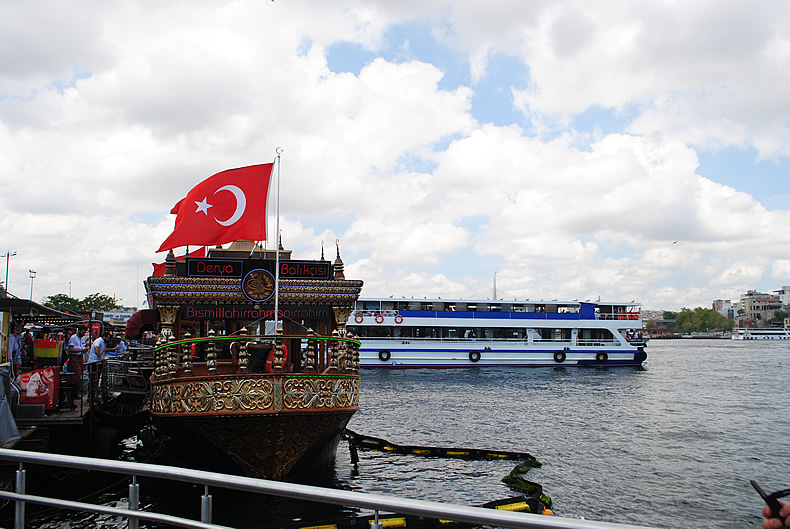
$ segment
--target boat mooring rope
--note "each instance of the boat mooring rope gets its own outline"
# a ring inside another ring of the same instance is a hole
[[[513,490],[524,493],[540,502],[542,508],[538,511],[532,510],[528,512],[541,512],[545,509],[551,509],[552,504],[550,496],[544,494],[540,484],[527,480],[523,477],[531,468],[537,468],[542,465],[535,457],[525,452],[500,451],[468,448],[429,447],[423,446],[401,445],[379,438],[359,434],[348,429],[344,430],[344,438],[348,440],[353,465],[359,462],[358,449],[428,457],[456,458],[470,460],[516,460],[520,461],[502,481]]]

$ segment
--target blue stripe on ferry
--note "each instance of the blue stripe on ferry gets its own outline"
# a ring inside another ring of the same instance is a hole
[[[580,313],[537,313],[485,312],[455,311],[429,311],[407,310],[399,310],[397,313],[404,317],[433,318],[443,318],[494,319],[538,320],[569,320],[594,319],[594,317],[590,318],[581,318]]]

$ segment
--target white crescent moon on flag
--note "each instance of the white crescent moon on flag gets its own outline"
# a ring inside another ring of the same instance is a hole
[[[236,208],[233,214],[229,219],[222,221],[215,217],[215,219],[220,225],[229,226],[238,221],[244,213],[246,208],[246,197],[243,192],[239,187],[231,185],[225,185],[214,192],[215,195],[221,191],[228,191],[234,194],[236,201]]]

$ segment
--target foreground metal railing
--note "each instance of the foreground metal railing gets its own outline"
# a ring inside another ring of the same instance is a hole
[[[19,462],[19,468],[16,472],[16,492],[0,491],[0,497],[15,501],[15,529],[23,529],[25,525],[25,503],[33,503],[58,508],[112,515],[127,519],[130,528],[137,529],[140,520],[181,527],[212,529],[228,527],[212,524],[212,497],[209,493],[209,486],[214,487],[373,510],[375,514],[375,522],[371,525],[371,529],[382,529],[377,517],[381,511],[429,518],[516,529],[543,528],[570,529],[640,529],[638,526],[564,518],[457,505],[310,486],[166,466],[4,449],[0,449],[0,460]],[[72,468],[130,475],[128,509],[30,495],[26,493],[26,472],[23,467],[25,463]],[[165,479],[205,486],[201,498],[200,521],[139,510],[140,489],[137,476]]]

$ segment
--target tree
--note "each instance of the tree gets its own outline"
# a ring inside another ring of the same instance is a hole
[[[734,321],[730,320],[714,310],[698,307],[693,310],[685,309],[678,313],[675,322],[676,329],[682,332],[688,333],[693,332],[707,332],[715,330],[731,330],[734,325]]]
[[[122,308],[117,302],[116,298],[103,294],[96,293],[88,296],[82,300],[84,310],[88,310],[107,311]]]
[[[80,300],[61,294],[47,297],[43,305],[62,311],[84,312],[99,311],[107,311],[120,308],[115,298],[104,294],[94,293]]]
[[[79,311],[80,301],[63,294],[59,294],[47,297],[44,303],[45,306],[62,311]]]
[[[780,324],[780,325],[784,323],[785,318],[790,317],[790,311],[780,310],[775,310],[772,318],[768,320],[767,324]]]

